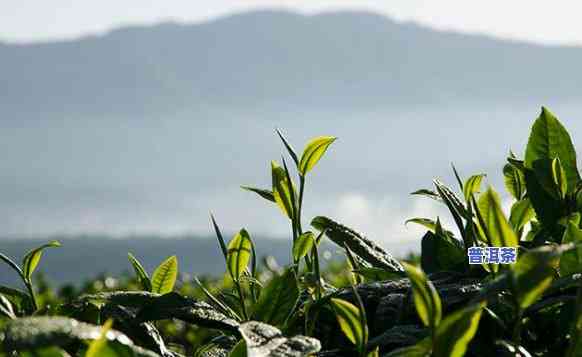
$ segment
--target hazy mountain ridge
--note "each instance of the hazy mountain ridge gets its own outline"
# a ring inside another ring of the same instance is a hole
[[[0,94],[4,117],[36,117],[41,112],[47,116],[90,115],[155,115],[193,111],[204,113],[220,107],[237,108],[241,110],[291,110],[299,105],[306,110],[332,106],[338,109],[385,108],[412,105],[430,105],[460,101],[511,101],[558,96],[564,100],[578,98],[577,89],[582,77],[576,69],[582,58],[582,48],[540,46],[471,35],[435,31],[408,23],[397,23],[383,16],[362,12],[335,12],[310,16],[278,11],[258,11],[230,16],[201,24],[187,25],[167,24],[119,29],[102,36],[62,42],[24,45],[5,45],[1,47]]]

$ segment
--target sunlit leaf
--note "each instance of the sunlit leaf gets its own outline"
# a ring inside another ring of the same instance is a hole
[[[252,254],[252,241],[249,234],[245,229],[241,229],[230,241],[227,248],[227,265],[228,271],[234,281],[238,280],[247,268]]]
[[[294,212],[294,207],[295,205],[293,197],[297,197],[295,194],[296,191],[294,186],[288,179],[285,170],[274,161],[271,162],[272,171],[272,187],[274,199],[278,206],[286,216],[292,219]]]
[[[313,233],[308,231],[299,236],[293,243],[292,253],[295,262],[297,262],[304,257],[310,252],[312,248],[315,243],[315,237]]]
[[[157,267],[154,272],[151,280],[153,293],[164,294],[171,292],[173,290],[178,274],[178,260],[176,256],[172,256],[168,258]]]
[[[330,136],[321,136],[313,139],[307,144],[302,154],[298,167],[299,172],[303,177],[313,168],[325,153],[328,148],[337,138]]]
[[[25,279],[30,280],[41,259],[43,250],[47,248],[54,247],[59,247],[61,246],[60,242],[56,241],[52,241],[39,247],[29,252],[24,256],[22,264],[22,269]]]
[[[367,332],[367,326],[362,326],[361,321],[360,310],[356,306],[349,302],[338,298],[332,298],[330,301],[332,307],[334,311],[339,325],[344,334],[355,346],[360,347],[364,343]]]
[[[508,162],[503,168],[504,182],[507,190],[517,201],[522,199],[526,189],[525,177],[523,171],[514,165]]]
[[[483,178],[487,175],[484,174],[479,174],[471,176],[467,179],[463,186],[463,193],[466,200],[467,201],[469,201],[472,194],[476,194],[480,192],[480,189]]]
[[[422,270],[408,263],[402,262],[402,264],[411,283],[414,302],[417,313],[424,325],[433,328],[439,325],[442,317],[442,307],[441,300],[434,286],[427,277]]]
[[[106,321],[101,330],[99,338],[92,341],[89,346],[85,355],[85,357],[98,357],[106,355],[112,356],[108,353],[107,349],[107,334],[111,329],[113,325],[113,320],[110,319]]]
[[[478,204],[479,211],[485,223],[489,237],[491,245],[495,247],[517,247],[518,243],[517,235],[508,222],[502,210],[500,199],[497,193],[490,187],[487,191],[480,196]]]
[[[434,339],[433,354],[436,357],[460,357],[464,356],[469,343],[475,335],[478,327],[481,314],[485,304],[481,303],[464,308],[446,316],[439,325],[436,330]]]
[[[516,231],[520,230],[535,217],[535,212],[528,197],[514,203],[511,208],[510,216],[509,221],[512,227]]]
[[[559,157],[557,157],[552,160],[552,178],[555,186],[560,197],[563,199],[568,191],[566,174],[560,161]]]
[[[257,188],[246,186],[241,186],[241,188],[247,191],[253,192],[257,194],[268,201],[275,202],[275,198],[273,192],[270,190]]]

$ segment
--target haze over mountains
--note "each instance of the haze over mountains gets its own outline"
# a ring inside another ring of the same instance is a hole
[[[582,116],[582,48],[541,46],[477,36],[434,31],[411,23],[398,23],[377,14],[358,12],[341,12],[307,16],[275,10],[238,14],[201,24],[183,25],[168,23],[155,26],[122,28],[102,36],[52,43],[0,46],[0,235],[7,237],[40,237],[53,234],[103,233],[117,235],[147,233],[168,235],[189,232],[206,235],[210,230],[207,212],[212,209],[229,232],[244,226],[262,235],[287,236],[286,222],[275,208],[237,187],[241,184],[269,187],[269,161],[284,152],[272,130],[280,126],[299,151],[311,136],[326,134],[340,137],[309,178],[305,217],[320,214],[333,216],[366,232],[387,245],[420,238],[421,230],[403,227],[403,220],[411,216],[433,217],[439,212],[431,203],[407,196],[414,189],[430,186],[432,177],[442,177],[451,184],[450,161],[465,175],[487,171],[491,182],[502,192],[500,169],[509,147],[521,154],[532,122],[545,104],[569,127],[575,143],[582,143],[582,125],[575,121]]]

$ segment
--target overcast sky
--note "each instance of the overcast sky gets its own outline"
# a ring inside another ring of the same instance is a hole
[[[582,22],[579,17],[582,12],[582,2],[571,0],[540,1],[510,0],[469,1],[465,0],[337,0],[333,1],[317,0],[164,0],[103,0],[99,1],[77,0],[0,0],[0,40],[14,42],[26,42],[78,37],[85,34],[98,33],[123,25],[154,23],[169,20],[184,22],[199,22],[228,13],[270,7],[285,7],[310,13],[343,8],[372,10],[384,13],[400,20],[411,20],[442,29],[452,29],[468,32],[484,33],[502,37],[552,44],[582,44]]]

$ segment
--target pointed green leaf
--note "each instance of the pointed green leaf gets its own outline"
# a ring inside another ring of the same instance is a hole
[[[5,316],[11,319],[15,319],[16,317],[12,304],[4,295],[0,294],[0,314]]]
[[[534,123],[531,132],[527,145],[524,163],[525,167],[529,169],[534,169],[535,163],[541,160],[552,160],[557,157],[561,160],[567,183],[568,190],[573,191],[579,182],[580,178],[577,167],[576,158],[576,153],[569,134],[557,118],[546,108],[542,107],[541,113]]]
[[[468,201],[470,200],[471,194],[475,194],[480,192],[480,189],[483,178],[487,175],[484,174],[477,174],[479,175],[474,175],[468,178],[463,186],[463,193],[467,202]]]
[[[332,307],[334,311],[339,325],[344,334],[355,346],[359,347],[363,344],[365,339],[367,326],[362,326],[361,321],[360,310],[353,304],[344,300],[336,298],[332,298],[330,301]]]
[[[537,300],[551,284],[553,280],[562,250],[562,248],[551,246],[544,246],[529,251],[521,256],[512,268],[513,293],[516,297],[522,309],[526,308]]]
[[[507,220],[502,210],[500,199],[497,193],[490,186],[487,191],[480,196],[478,204],[479,211],[484,220],[491,245],[495,247],[517,247],[518,243],[517,236]]]
[[[411,195],[415,195],[424,196],[433,199],[437,201],[440,201],[441,199],[438,193],[428,189],[419,189],[419,190],[412,192]]]
[[[414,345],[397,349],[390,352],[390,353],[383,355],[383,357],[427,357],[431,356],[432,347],[432,343],[431,338],[427,337],[418,342]]]
[[[485,303],[474,305],[457,311],[445,317],[436,330],[434,339],[433,354],[436,357],[461,357],[465,355],[468,345],[476,333],[483,308],[485,307]]]
[[[143,290],[152,292],[152,285],[149,276],[139,261],[130,253],[128,253],[128,258],[135,272],[136,276],[138,280],[142,286]]]
[[[246,186],[241,186],[242,189],[248,191],[253,192],[257,194],[268,201],[275,202],[274,193],[270,190],[263,189]]]
[[[225,242],[219,227],[217,223],[213,214],[211,213],[210,215],[211,221],[213,225],[214,230],[221,249],[221,251],[226,263],[227,255],[227,250]]]
[[[411,283],[413,296],[415,307],[420,318],[424,325],[435,329],[439,324],[442,317],[442,307],[441,300],[435,287],[422,270],[410,264],[403,262],[401,262]]]
[[[286,148],[289,154],[295,163],[295,164],[298,168],[299,165],[299,161],[298,157],[293,148],[286,139],[279,129],[276,129],[276,132]]]
[[[528,197],[514,203],[511,208],[511,211],[509,220],[511,225],[516,232],[520,230],[535,217],[535,212]]]
[[[299,163],[298,170],[301,175],[304,176],[313,168],[324,154],[328,148],[337,138],[330,136],[321,136],[313,139],[307,144],[304,150]]]
[[[277,327],[283,328],[287,319],[297,303],[299,296],[299,291],[293,269],[288,269],[280,276],[274,277],[262,291],[258,303],[256,304],[252,319],[270,324]]]
[[[274,200],[285,215],[291,219],[292,219],[294,210],[294,202],[293,197],[297,197],[294,193],[296,192],[294,185],[288,181],[286,171],[273,160],[271,164],[272,170],[272,185]]]
[[[247,268],[252,254],[252,241],[249,234],[245,229],[241,229],[231,240],[228,245],[227,252],[227,265],[228,271],[233,280],[238,281],[239,279]]]
[[[154,272],[151,280],[153,293],[164,294],[171,292],[173,290],[178,274],[178,260],[176,256],[172,256],[168,258],[157,267]]]
[[[23,259],[22,268],[23,274],[26,280],[30,280],[41,259],[43,250],[47,248],[54,247],[59,247],[61,246],[60,242],[56,241],[52,241],[39,247],[27,253]]]
[[[523,171],[514,165],[508,162],[503,168],[504,181],[507,191],[517,200],[522,199],[526,189],[525,177]]]
[[[567,184],[567,180],[565,172],[559,158],[557,157],[552,160],[552,178],[555,186],[560,198],[564,199],[565,196],[568,190]]]
[[[292,252],[293,256],[295,262],[297,262],[307,255],[311,250],[315,242],[315,237],[313,233],[308,231],[299,236],[293,244]]]
[[[560,270],[560,276],[567,276],[576,273],[582,272],[582,231],[573,222],[569,222],[562,238],[562,244],[571,243],[576,244],[576,248],[565,252],[561,255],[559,264]]]

